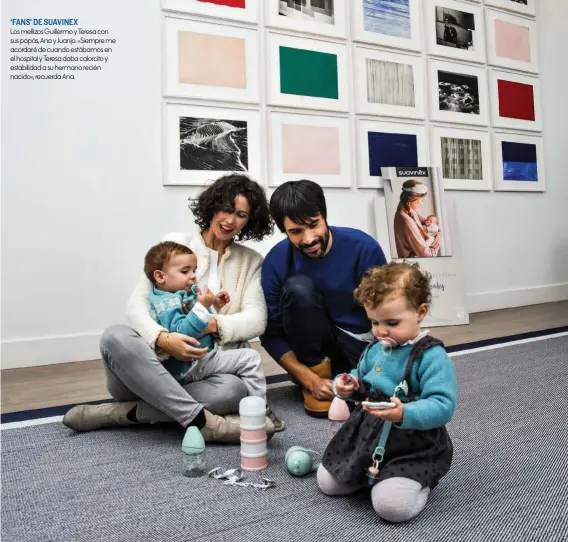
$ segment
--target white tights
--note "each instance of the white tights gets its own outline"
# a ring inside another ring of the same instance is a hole
[[[421,484],[411,478],[395,477],[381,481],[374,486],[371,493],[373,508],[380,517],[386,521],[394,523],[405,522],[417,516],[425,506],[429,495],[430,489],[426,487],[422,488]],[[361,486],[349,486],[338,483],[324,467],[320,466],[317,472],[317,482],[320,489],[324,494],[332,496],[352,494],[360,490]]]

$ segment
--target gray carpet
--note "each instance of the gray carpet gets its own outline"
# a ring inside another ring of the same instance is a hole
[[[568,336],[461,356],[455,359],[460,389],[458,409],[449,429],[456,449],[452,469],[432,493],[424,513],[409,524],[391,525],[381,522],[373,512],[368,493],[342,498],[330,498],[319,493],[313,475],[298,480],[284,470],[283,459],[287,447],[297,444],[324,451],[329,422],[307,418],[303,413],[296,388],[288,387],[270,390],[270,403],[287,421],[290,428],[270,441],[270,469],[263,474],[275,480],[278,486],[267,490],[223,486],[221,482],[207,478],[187,479],[180,475],[181,432],[172,427],[126,429],[75,435],[59,423],[2,431],[2,542],[55,541],[217,541],[248,542],[272,540],[311,541],[385,540],[390,542],[469,541],[568,541]],[[238,467],[238,447],[217,446],[208,448],[208,467]],[[260,474],[246,476],[251,481],[261,480]]]

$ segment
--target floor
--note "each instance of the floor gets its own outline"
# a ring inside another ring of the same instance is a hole
[[[86,361],[19,369],[9,369],[1,371],[1,413],[12,412],[105,399],[109,397],[104,384],[101,360]],[[432,329],[430,334],[441,339],[448,346],[513,335],[568,325],[568,301],[473,314],[470,325],[439,328]],[[279,365],[271,359],[258,343],[252,344],[262,355],[267,376],[283,373]]]

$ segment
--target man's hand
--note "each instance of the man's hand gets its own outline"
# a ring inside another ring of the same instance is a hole
[[[195,361],[203,358],[207,352],[207,348],[198,348],[200,342],[193,338],[182,334],[161,332],[156,342],[160,348],[175,358],[182,361]]]
[[[396,407],[394,408],[380,410],[376,409],[370,409],[366,407],[363,408],[366,412],[378,418],[398,424],[402,423],[403,419],[403,405],[401,401],[396,397],[391,397],[390,401],[395,403]]]
[[[199,303],[208,309],[213,305],[215,300],[215,296],[211,290],[206,286],[204,290],[198,289],[197,299]]]
[[[323,379],[314,375],[314,378],[310,384],[307,388],[309,392],[313,395],[315,399],[322,401],[333,400],[334,396],[332,387],[333,383],[332,380]]]
[[[230,297],[227,291],[223,290],[220,290],[215,296],[214,302],[213,305],[217,312],[218,311],[219,311],[226,305],[230,302]]]

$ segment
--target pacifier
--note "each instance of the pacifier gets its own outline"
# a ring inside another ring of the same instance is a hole
[[[309,473],[317,470],[321,463],[315,461],[311,454],[321,457],[320,453],[313,450],[307,449],[300,446],[292,446],[286,453],[285,457],[286,467],[291,474],[298,477],[304,476]]]

